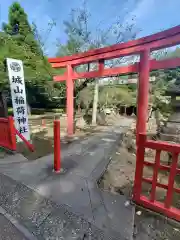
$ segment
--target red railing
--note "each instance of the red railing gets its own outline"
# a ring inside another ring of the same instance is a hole
[[[9,117],[7,118],[0,118],[0,147],[2,147],[8,149],[12,151],[16,151],[16,135],[18,135],[23,141],[30,150],[30,151],[34,151],[34,146],[25,139],[22,134],[20,134],[17,130],[14,125],[14,121],[13,117]]]
[[[146,140],[146,134],[139,134],[137,148],[137,154],[135,179],[133,195],[133,200],[137,203],[155,211],[162,213],[171,218],[173,218],[178,221],[180,221],[180,210],[172,206],[173,198],[173,194],[176,193],[180,194],[180,188],[176,188],[174,185],[176,175],[180,173],[180,168],[178,168],[178,156],[180,152],[180,144],[171,144],[166,142],[158,141],[158,142],[150,140]],[[172,162],[170,166],[162,164],[160,158],[161,151],[165,151],[172,154]],[[164,202],[159,202],[161,201],[156,200],[156,188],[158,187],[167,190],[167,193]],[[166,184],[158,182],[158,176],[159,170],[169,171],[168,183]],[[150,162],[145,160],[145,150],[146,148],[155,150],[156,152],[155,158],[155,162]],[[142,194],[142,183],[145,182],[151,184],[151,189],[149,198]],[[152,178],[143,177],[143,172],[144,166],[150,166],[153,170],[153,174]]]
[[[16,143],[15,132],[14,121],[12,117],[7,117],[9,118],[0,118],[0,146],[8,149],[14,151],[16,150]]]
[[[25,144],[29,149],[29,150],[33,152],[34,151],[34,147],[31,143],[26,140],[22,134],[21,135],[17,129],[15,129],[16,135],[17,135],[22,139]]]

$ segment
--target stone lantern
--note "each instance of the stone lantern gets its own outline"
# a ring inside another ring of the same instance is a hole
[[[180,142],[180,77],[176,79],[176,80],[166,91],[166,96],[170,96],[171,98],[171,103],[172,113],[169,118],[162,130],[161,138],[163,138],[163,140],[178,142]]]

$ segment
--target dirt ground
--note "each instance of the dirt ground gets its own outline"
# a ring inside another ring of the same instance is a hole
[[[123,143],[119,147],[118,151],[116,152],[103,177],[100,184],[103,189],[116,193],[122,194],[127,196],[127,197],[131,198],[135,172],[136,164],[136,148],[135,135],[133,130],[129,130],[124,138]],[[167,184],[168,182],[169,173],[167,171],[159,170],[158,175],[158,182],[163,184]],[[166,152],[161,151],[161,164],[168,166],[171,162],[171,156]],[[157,187],[156,192],[156,200],[164,202],[166,194],[166,190],[161,188]],[[154,163],[155,161],[155,151],[148,149],[145,155],[145,160]],[[153,168],[151,167],[144,166],[143,173],[143,177],[152,179],[153,175]],[[142,193],[148,197],[151,190],[151,184],[143,182],[142,187]],[[173,206],[180,208],[180,196],[175,194],[173,201]],[[180,176],[177,175],[175,182],[175,187],[180,187]],[[180,163],[180,158],[179,161]]]
[[[35,152],[30,152],[28,148],[26,147],[24,143],[22,143],[18,144],[18,152],[22,153],[27,159],[32,160],[36,160],[36,159],[47,155],[53,153],[54,149],[54,138],[53,125],[54,119],[52,115],[51,117],[47,118],[43,118],[43,123],[41,118],[30,120],[30,124],[31,140],[35,148]],[[61,142],[62,142],[61,146],[63,147],[63,144],[67,144],[77,139],[80,139],[86,137],[87,135],[91,135],[96,133],[98,131],[102,131],[109,125],[114,125],[119,124],[120,119],[121,121],[121,117],[118,113],[118,115],[111,114],[113,115],[106,116],[104,122],[104,118],[98,120],[103,122],[104,123],[95,127],[94,127],[86,123],[83,117],[79,115],[76,119],[76,124],[75,131],[74,135],[70,138],[66,137],[66,133],[67,121],[66,116],[62,116],[59,118],[61,127]]]

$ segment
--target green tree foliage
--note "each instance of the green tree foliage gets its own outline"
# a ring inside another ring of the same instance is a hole
[[[151,76],[155,76],[159,79],[163,79],[166,82],[172,81],[174,79],[178,78],[180,75],[180,67],[173,69],[168,69],[155,71],[151,73]],[[175,58],[180,57],[180,48],[178,47],[176,47],[176,49],[172,51],[168,50],[168,49],[157,52],[156,57],[159,60],[167,59],[171,58]]]
[[[28,21],[28,17],[24,10],[18,2],[15,2],[10,6],[9,11],[8,17],[8,21],[7,25],[5,22],[3,25],[3,30],[8,34],[12,36],[16,36],[16,38],[19,44],[22,43],[23,43],[26,45],[28,45],[32,53],[39,54],[41,53],[41,49],[38,43],[35,39],[35,37],[32,28],[29,23]]]
[[[99,97],[99,103],[101,107],[113,107],[118,105],[119,104],[125,104],[130,105],[134,104],[133,99],[132,91],[129,90],[127,85],[123,85],[115,86],[111,85],[109,86],[101,87]]]
[[[180,77],[180,67],[173,69],[158,70],[151,73],[151,76],[155,76],[156,77],[156,81],[155,82],[151,84],[151,95],[150,100],[153,105],[154,108],[159,110],[163,115],[166,115],[171,112],[171,105],[170,98],[166,93],[169,88],[174,86],[174,81],[175,83],[176,79]],[[162,50],[158,56],[158,51],[156,56],[158,60],[180,57],[180,49],[178,46],[176,49],[172,51],[167,50]]]
[[[99,100],[98,104],[100,108],[109,107],[114,107],[119,105],[120,104],[131,105],[135,105],[136,103],[136,90],[132,90],[130,86],[131,85],[116,85],[110,84],[112,85],[103,85],[105,86],[100,85],[99,88]],[[87,86],[89,87],[83,89],[79,94],[78,103],[84,108],[91,108],[93,104],[93,86]]]
[[[18,2],[14,2],[10,7],[9,10],[8,19],[8,23],[3,23],[3,27],[4,31],[7,35],[7,41],[6,45],[12,45],[11,49],[10,49],[9,53],[16,57],[18,57],[23,60],[23,61],[25,68],[25,73],[28,77],[36,77],[42,75],[47,76],[47,74],[51,75],[51,68],[47,60],[44,56],[40,45],[36,38],[38,37],[36,36],[35,35],[34,30],[29,24],[27,15],[24,11],[24,10]]]
[[[9,9],[8,19],[8,23],[3,23],[3,30],[5,31],[0,33],[0,75],[1,79],[0,82],[0,86],[1,90],[9,88],[7,73],[4,66],[4,60],[8,57],[17,59],[21,59],[23,61],[27,91],[28,100],[29,104],[35,107],[50,107],[54,104],[57,105],[59,97],[61,97],[64,90],[58,84],[54,84],[52,80],[53,71],[46,57],[44,56],[42,48],[41,43],[38,39],[39,35],[35,24],[31,25],[29,24],[28,17],[24,10],[18,2],[14,2]]]

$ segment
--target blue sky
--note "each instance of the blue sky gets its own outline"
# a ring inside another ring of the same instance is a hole
[[[136,27],[141,30],[138,35],[139,38],[180,24],[179,12],[180,6],[180,0],[87,0],[87,8],[91,14],[90,19],[90,28],[95,35],[97,26],[100,28],[105,29],[110,25],[116,21],[119,16],[122,23],[131,21],[132,16],[136,16]],[[52,21],[52,18],[56,23],[56,25],[51,32],[46,40],[46,51],[49,56],[55,55],[56,51],[56,44],[58,40],[61,43],[65,43],[67,38],[64,32],[64,28],[63,21],[68,19],[71,8],[77,8],[82,6],[82,0],[18,0],[28,14],[30,22],[34,21],[37,25],[42,37],[45,37],[45,34],[48,27],[48,23]],[[7,22],[8,12],[8,7],[12,4],[13,0],[3,0],[0,4],[0,22]]]

